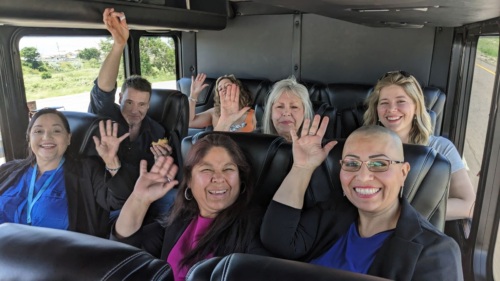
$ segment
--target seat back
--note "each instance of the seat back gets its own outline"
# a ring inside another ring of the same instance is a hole
[[[404,154],[404,160],[410,164],[410,170],[405,181],[403,192],[411,205],[421,214],[435,226],[442,231],[444,230],[446,208],[446,204],[451,176],[451,167],[449,161],[442,155],[438,153],[431,147],[421,145],[403,144]],[[345,142],[342,139],[329,154],[324,164],[324,166],[332,176],[330,180],[334,186],[340,186],[340,166],[339,162],[342,158],[342,152]],[[331,196],[341,196],[338,191]]]
[[[191,268],[186,277],[186,281],[228,281],[233,280],[244,281],[257,280],[261,281],[272,280],[283,280],[292,281],[315,280],[319,281],[336,280],[343,280],[347,281],[352,280],[367,281],[374,280],[388,280],[388,279],[336,269],[295,261],[269,257],[246,254],[237,253],[222,257],[216,257],[196,264]]]
[[[68,231],[16,224],[5,223],[0,225],[0,280],[70,280],[74,281],[85,280],[174,280],[172,272],[169,266],[165,261],[155,258],[143,250],[121,243],[84,234]]]
[[[189,106],[187,97],[177,90],[159,89],[153,89],[151,95],[150,106],[147,115],[164,127],[166,132],[176,131],[181,139],[187,135],[189,120]]]
[[[446,96],[440,89],[435,87],[428,86],[422,88],[425,100],[426,108],[435,112],[434,131],[434,135],[441,135],[441,131],[444,113],[445,102],[446,100]]]
[[[316,84],[310,87],[310,95],[311,101],[318,101],[326,103],[340,111],[346,108],[353,108],[363,104],[365,100],[368,96],[372,89],[372,85],[352,84]]]
[[[98,156],[92,136],[99,136],[99,122],[106,119],[104,118],[92,113],[82,112],[65,111],[61,111],[67,119],[72,133],[71,142],[68,148],[68,152],[72,155],[77,156]]]

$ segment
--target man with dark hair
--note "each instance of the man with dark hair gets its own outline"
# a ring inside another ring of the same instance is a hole
[[[137,171],[136,177],[139,177],[139,165],[142,158],[148,161],[148,167],[152,167],[157,157],[171,155],[172,147],[158,140],[166,138],[164,127],[146,115],[151,97],[152,87],[150,82],[138,75],[133,75],[127,78],[123,84],[119,96],[119,105],[115,103],[115,94],[117,86],[117,79],[121,57],[128,40],[129,32],[124,13],[115,11],[111,8],[106,8],[103,14],[103,20],[114,41],[110,52],[102,64],[97,78],[91,91],[91,98],[88,111],[111,119],[119,124],[119,131],[129,132],[130,136],[121,143],[118,153],[122,165],[132,165],[131,170]],[[158,202],[158,212],[163,212],[170,204],[163,202]]]

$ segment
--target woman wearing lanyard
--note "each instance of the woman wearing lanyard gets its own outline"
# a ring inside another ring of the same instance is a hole
[[[105,237],[109,232],[108,219],[110,210],[120,208],[132,191],[134,182],[128,177],[128,172],[120,168],[120,161],[116,155],[120,142],[127,137],[128,133],[118,138],[117,133],[118,126],[110,121],[100,123],[100,138],[94,137],[97,151],[102,160],[91,158],[78,159],[67,155],[67,148],[70,144],[71,136],[69,125],[67,120],[63,114],[53,109],[42,109],[34,115],[28,126],[27,133],[27,139],[29,143],[29,155],[26,159],[10,161],[0,167],[0,223],[10,222],[61,229],[65,229]]]

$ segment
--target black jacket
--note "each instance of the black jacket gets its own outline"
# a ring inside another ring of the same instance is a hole
[[[132,191],[135,182],[130,177],[130,172],[124,168],[120,169],[113,178],[106,171],[102,162],[94,158],[79,159],[77,160],[67,157],[63,166],[64,172],[65,187],[67,196],[68,210],[69,230],[88,234],[101,237],[108,237],[110,229],[109,222],[109,211],[121,208],[124,203]],[[31,164],[25,159],[23,160],[14,160],[6,163],[0,167],[0,194],[15,185]]]
[[[369,269],[368,274],[395,280],[448,280],[452,281],[463,280],[460,249],[454,240],[440,232],[416,211],[406,200],[401,199],[401,213],[394,233],[386,240],[377,253],[374,260]],[[343,199],[341,203],[334,205],[330,202],[321,203],[312,208],[305,210],[297,209],[272,201],[265,215],[261,229],[261,241],[266,248],[280,257],[300,260],[308,262],[318,257],[331,248],[338,239],[347,232],[350,225],[358,219],[358,210],[347,199]]]

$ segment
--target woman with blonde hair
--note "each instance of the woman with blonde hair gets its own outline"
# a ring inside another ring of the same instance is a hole
[[[378,81],[373,91],[366,100],[367,110],[364,115],[364,125],[371,125],[379,124],[396,132],[404,143],[417,144],[430,146],[449,160],[451,164],[451,180],[447,208],[446,219],[451,220],[471,217],[473,204],[475,200],[474,190],[460,155],[452,142],[443,137],[432,135],[433,131],[430,116],[426,109],[423,92],[416,78],[404,71],[392,71],[385,73]]]
[[[313,110],[311,101],[306,87],[296,81],[296,80],[293,76],[292,78],[284,79],[275,83],[266,103],[263,118],[263,133],[275,135],[279,135],[291,142],[292,141],[290,131],[293,130],[299,132],[304,120],[313,118]]]

